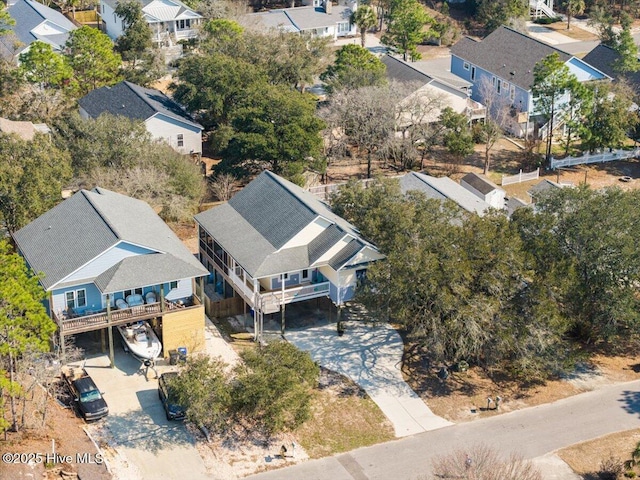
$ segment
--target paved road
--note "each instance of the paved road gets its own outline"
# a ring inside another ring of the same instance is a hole
[[[281,480],[295,479],[316,480],[415,479],[430,472],[431,461],[434,457],[481,443],[486,444],[506,454],[513,452],[530,459],[542,456],[563,447],[618,431],[640,427],[640,381],[611,386],[565,399],[553,403],[449,427],[323,459],[304,463],[294,467],[249,477],[258,480],[276,479]]]
[[[400,369],[402,363],[403,347],[402,339],[395,329],[384,322],[375,326],[369,323],[357,322],[346,322],[347,332],[341,338],[337,334],[335,324],[288,331],[285,338],[302,350],[310,352],[312,358],[326,368],[345,375],[362,387],[393,424],[396,437],[401,437],[436,429],[452,424],[448,421],[435,415],[403,379]]]

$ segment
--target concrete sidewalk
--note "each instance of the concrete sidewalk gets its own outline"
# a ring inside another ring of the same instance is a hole
[[[346,333],[340,337],[337,333],[335,324],[326,325],[287,332],[286,339],[301,349],[309,352],[314,360],[329,369],[343,374],[362,387],[393,424],[396,436],[401,437],[441,428],[452,424],[448,421],[435,415],[422,400],[404,381],[400,370],[403,351],[403,341],[394,329],[384,322],[373,327],[372,323],[346,322]]]

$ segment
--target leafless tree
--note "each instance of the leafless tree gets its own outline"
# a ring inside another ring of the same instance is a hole
[[[485,445],[479,445],[466,450],[458,450],[448,455],[437,458],[434,462],[433,473],[431,477],[423,477],[423,480],[432,479],[450,480],[457,479],[490,480],[542,480],[542,475],[533,465],[530,461],[525,460],[521,457],[512,454],[506,460],[499,456],[496,451]]]
[[[221,201],[228,201],[232,197],[234,192],[239,185],[237,178],[231,174],[219,174],[210,179],[209,185],[214,195]]]
[[[495,144],[503,135],[504,130],[508,125],[510,110],[509,89],[501,85],[501,89],[499,92],[496,85],[492,84],[488,77],[483,77],[480,83],[479,92],[486,107],[486,116],[484,122],[477,131],[481,140],[485,145],[483,173],[486,175],[489,171],[491,158],[490,153]]]

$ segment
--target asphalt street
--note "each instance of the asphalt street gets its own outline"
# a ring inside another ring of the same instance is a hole
[[[611,433],[640,427],[640,380],[607,387],[564,399],[553,403],[448,427],[331,457],[308,462],[289,468],[260,474],[247,478],[265,480],[275,479],[282,480],[295,479],[316,480],[417,479],[431,472],[431,462],[436,457],[460,449],[464,450],[476,444],[485,444],[506,455],[513,453],[519,454],[529,459],[539,457],[567,446]]]

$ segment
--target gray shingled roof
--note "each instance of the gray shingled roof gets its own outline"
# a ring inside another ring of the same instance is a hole
[[[196,128],[200,129],[204,128],[197,123],[175,102],[158,90],[144,88],[127,81],[123,81],[115,85],[103,87],[92,91],[80,99],[78,103],[87,113],[90,117],[95,118],[104,113],[124,116],[134,120],[140,120],[145,121],[157,114],[162,114]]]
[[[101,188],[96,188],[92,191],[82,190],[39,217],[18,231],[13,236],[19,249],[33,270],[45,274],[41,281],[45,289],[49,289],[78,269],[110,248],[122,241],[141,246],[162,253],[168,253],[188,264],[203,275],[208,273],[170,229],[147,203]]]
[[[505,26],[501,26],[479,42],[467,37],[463,38],[450,48],[452,54],[502,78],[511,82],[526,90],[530,89],[534,81],[533,72],[535,64],[554,52],[559,54],[561,61],[565,62],[571,59],[572,55]]]
[[[545,179],[535,185],[530,189],[526,192],[531,196],[534,197],[541,194],[545,192],[563,188],[561,184]]]
[[[341,239],[348,235],[354,238],[359,238],[357,230],[350,224],[336,215],[323,203],[310,193],[266,170],[227,203],[201,213],[195,216],[196,221],[218,241],[229,254],[254,278],[258,278],[308,268]],[[324,218],[333,224],[306,245],[283,249],[281,248],[302,230],[319,217]],[[360,239],[361,245],[368,245],[375,249],[372,245]]]
[[[386,55],[381,58],[382,63],[384,63],[386,67],[386,74],[389,79],[404,83],[414,83],[420,87],[432,81],[432,77],[420,71],[414,67],[396,58],[389,55]]]
[[[348,6],[334,5],[331,14],[327,14],[323,8],[310,6],[269,10],[265,12],[250,13],[246,15],[246,19],[258,19],[266,28],[278,28],[290,31],[298,31],[307,30],[332,26],[338,23],[350,22],[352,11]]]
[[[2,44],[5,55],[19,53],[36,40],[42,41],[51,45],[55,51],[61,51],[67,41],[69,32],[77,28],[72,22],[59,12],[33,0],[18,0],[6,10],[15,21],[15,25],[11,27],[13,34],[8,36],[0,35],[0,44]],[[59,33],[44,35],[37,35],[31,32],[37,27],[46,22],[50,25],[48,30],[52,32],[59,31]],[[14,46],[16,38],[24,45],[16,52]]]
[[[334,270],[338,270],[344,266],[351,258],[364,248],[364,244],[357,239],[353,239],[330,260],[329,264]]]
[[[177,279],[197,278],[203,275],[202,269],[197,269],[192,265],[169,254],[148,254],[125,258],[95,278],[94,283],[102,293],[113,293],[142,286],[168,283]]]
[[[613,67],[615,63],[620,57],[619,53],[612,48],[603,44],[599,44],[585,56],[582,60],[592,66],[609,76],[615,79],[623,78],[627,80],[636,87],[640,86],[640,71],[636,72],[629,72],[619,73]]]
[[[488,203],[484,201],[467,190],[459,184],[447,177],[434,177],[416,172],[410,172],[400,179],[401,192],[405,193],[412,190],[416,190],[424,193],[427,197],[442,200],[448,199],[453,201],[465,210],[482,216],[490,207]]]
[[[465,182],[471,186],[476,190],[484,195],[485,195],[497,189],[501,189],[499,187],[485,177],[472,172],[465,175],[461,180]]]

